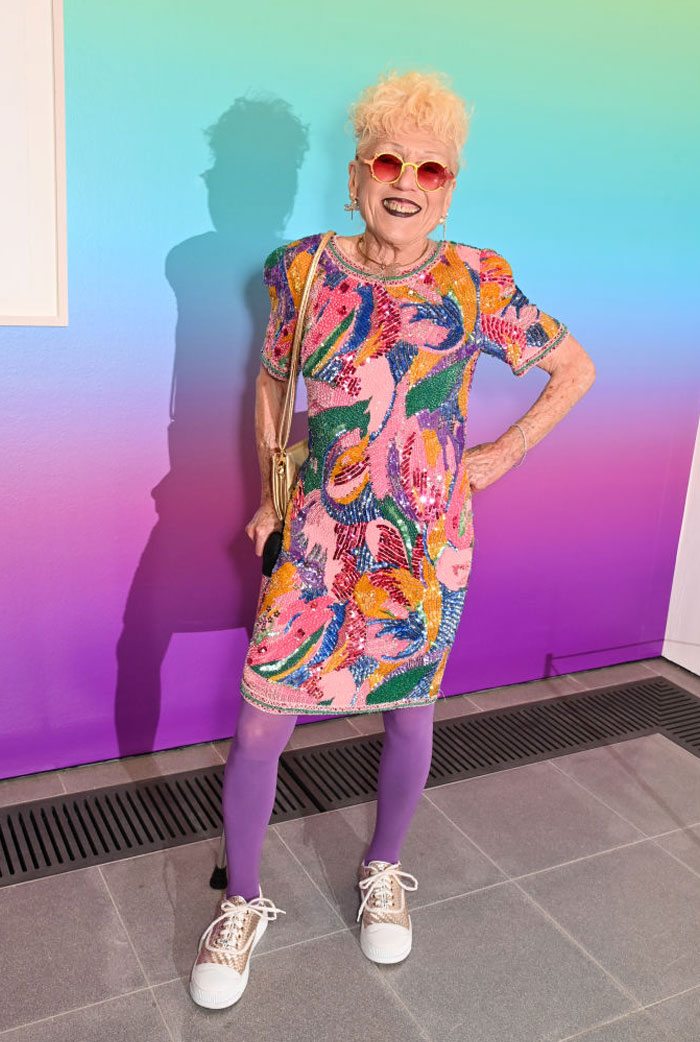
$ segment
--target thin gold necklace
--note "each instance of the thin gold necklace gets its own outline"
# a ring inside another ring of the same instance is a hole
[[[380,262],[369,257],[364,248],[365,242],[363,233],[359,238],[357,243],[358,251],[365,261],[380,268],[380,276],[386,287],[387,284],[386,279],[386,266]],[[430,240],[428,239],[424,248],[418,258],[406,266],[409,271],[417,265],[423,258],[432,244]]]

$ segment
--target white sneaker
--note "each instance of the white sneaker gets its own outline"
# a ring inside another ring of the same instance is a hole
[[[400,869],[400,862],[392,863],[374,860],[366,866],[363,860],[359,872],[359,888],[364,895],[359,909],[357,919],[362,916],[360,943],[363,954],[376,963],[394,963],[405,959],[410,952],[412,943],[412,927],[404,891],[417,889],[418,881],[414,876]]]
[[[192,970],[189,987],[191,997],[198,1005],[213,1009],[226,1008],[239,1000],[248,982],[250,955],[266,929],[268,919],[276,919],[279,914],[287,913],[276,907],[271,900],[264,898],[259,887],[259,896],[248,901],[243,896],[222,897],[219,902],[217,916],[206,929],[200,938],[197,957]]]

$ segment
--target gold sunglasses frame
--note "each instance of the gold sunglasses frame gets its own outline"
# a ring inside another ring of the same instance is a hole
[[[450,181],[455,179],[455,174],[451,172],[447,166],[434,160],[425,160],[419,163],[405,161],[402,157],[395,153],[385,150],[376,154],[370,159],[356,155],[357,160],[366,164],[370,167],[370,173],[372,177],[377,183],[384,184],[396,184],[401,178],[406,167],[413,167],[416,185],[421,191],[432,192],[438,191],[444,189]],[[432,189],[425,188],[418,183],[418,168],[427,163],[434,163],[444,169],[446,175],[446,179],[444,183],[436,188]],[[401,170],[395,179],[388,181],[376,177],[373,170],[373,165],[376,159],[384,155],[391,156],[401,163]]]

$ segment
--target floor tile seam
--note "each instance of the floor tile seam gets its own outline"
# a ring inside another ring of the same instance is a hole
[[[511,684],[502,685],[497,688],[486,688],[468,692],[466,697],[473,698],[473,696],[482,694],[486,691],[500,690],[514,687],[560,680],[568,680],[578,685],[579,691],[569,693],[580,693],[581,690],[595,690],[595,688],[582,684],[575,673],[568,672],[563,674],[553,674],[549,676],[539,677],[529,681],[517,681]],[[566,697],[563,695],[549,695],[543,697]],[[616,668],[614,667],[600,667],[604,669]]]
[[[101,767],[107,764],[122,764],[126,761],[138,762],[153,758],[155,762],[153,766],[160,765],[158,758],[172,753],[199,748],[209,747],[209,751],[218,762],[212,763],[205,763],[185,769],[185,771],[200,771],[212,767],[218,767],[222,758],[220,752],[214,747],[214,739],[207,742],[198,742],[178,747],[137,754],[130,754],[124,757],[117,756],[107,760],[84,764],[76,764],[69,767],[59,768],[54,772],[58,775],[64,790],[64,795],[77,795],[117,785],[128,785],[135,782],[143,782],[161,778],[166,778],[174,774],[184,773],[182,767],[175,767],[171,770],[154,770],[154,774],[148,773],[143,776],[122,778],[116,781],[91,785],[83,789],[71,790],[66,787],[64,775],[72,771]],[[228,739],[216,739],[215,741],[223,741]]]
[[[652,842],[651,837],[643,836],[634,840],[575,858],[528,872],[508,877],[510,881],[517,882],[584,862],[609,855],[632,847]]]
[[[575,674],[565,674],[579,689],[579,693],[586,690],[591,690],[584,685],[578,678]]]
[[[677,672],[682,675],[677,679],[688,680],[699,680],[698,675],[691,670],[679,665],[679,664],[668,659],[663,656],[660,656],[662,665],[666,668],[673,674]],[[668,677],[665,679],[673,680],[673,677]]]
[[[415,1015],[406,1004],[393,986],[387,973],[382,971],[381,966],[373,963],[374,976],[389,993],[399,1006],[407,1015],[416,1028],[424,1042],[433,1042],[433,1040]]]
[[[150,987],[152,983],[150,980],[136,949],[135,945],[114,896],[102,870],[103,866],[97,865],[96,867],[104,886],[106,889],[120,923],[130,946],[135,959],[147,985]]]
[[[79,872],[85,872],[115,864],[122,864],[142,858],[159,855],[171,850],[203,843],[218,847],[221,839],[220,835],[194,838],[188,842],[182,843],[176,843],[151,850],[146,850],[90,865],[76,865],[63,871],[45,874],[31,879],[21,879],[14,883],[10,883],[0,886],[0,891],[10,890],[16,887],[30,885],[55,876],[64,876]],[[312,810],[310,813],[288,820],[293,821],[302,820],[322,814],[338,814],[348,809],[347,807],[338,807],[323,811]],[[288,822],[284,821],[270,824],[271,830]],[[290,849],[279,833],[280,840]],[[376,802],[376,796],[372,799],[364,802]]]
[[[442,781],[435,785],[426,786],[426,791],[437,789],[444,788],[466,782],[476,781],[498,775],[503,775],[510,772],[516,771],[550,762],[550,760],[539,759],[523,763],[512,764],[508,766],[500,766],[495,769],[487,771],[481,774],[474,775],[467,777],[456,778],[450,781]],[[470,714],[463,719],[470,720],[472,715]]]
[[[632,828],[642,836],[646,838],[651,838],[647,832],[631,821],[623,814],[609,804],[600,796],[558,764],[554,757],[550,762],[553,768],[576,785],[583,791],[594,799],[609,811]]]
[[[700,821],[686,824],[681,824],[661,832],[648,833],[638,825],[637,825],[615,808],[609,804],[601,797],[590,789],[582,782],[569,773],[562,767],[553,760],[552,765],[559,771],[600,802],[606,807],[638,831],[648,839],[655,839],[688,829],[700,826]]]
[[[642,1011],[643,1007],[640,999],[631,991],[609,970],[572,934],[549,912],[516,881],[512,880],[513,884],[533,907],[539,911],[541,915],[555,927],[559,933],[571,943],[611,981],[621,994],[634,1004],[634,1008],[627,1013]]]
[[[210,845],[214,850],[218,852],[221,839],[220,832],[218,835],[193,838],[189,842],[176,843],[166,846],[131,854],[126,856],[103,862],[96,866],[85,866],[88,867],[108,867],[113,864],[121,864],[139,859],[166,853],[169,851],[182,849],[182,848],[194,846],[201,843]],[[78,869],[68,871],[77,871]]]
[[[651,678],[660,674],[640,660],[630,660],[630,662],[622,663],[618,663],[611,666],[598,667],[602,670],[611,670],[628,665],[634,665],[645,669]],[[580,674],[588,670],[581,670],[559,676],[566,676],[581,687],[583,690],[592,691],[597,689],[601,685],[597,684],[594,688],[584,683],[580,680]],[[619,684],[635,683],[635,680],[620,680]],[[616,682],[614,681],[603,686],[614,686]],[[596,678],[592,677],[589,679],[593,680]]]
[[[169,1039],[173,1042],[175,1041],[165,1014],[161,1008],[157,998],[153,992],[152,983],[140,958],[127,927],[114,894],[110,889],[104,874],[101,870],[102,866],[98,865],[97,868],[99,872],[110,899],[113,904],[125,935],[133,953],[134,958],[144,976],[146,982],[152,995],[155,1006],[165,1027]]]
[[[164,1026],[168,1037],[173,1042],[177,1042],[171,1030],[164,1011],[152,986],[149,986],[149,990],[153,1001],[155,1004]]]
[[[523,692],[526,697],[512,701],[508,701],[500,705],[492,706],[481,705],[471,696],[481,697],[478,692],[472,693],[469,697],[473,703],[480,712],[488,711],[491,707],[495,710],[500,710],[528,704],[534,704],[554,698],[560,699],[564,699],[573,695],[579,695],[588,690],[594,690],[586,688],[578,684],[574,690],[556,693],[545,693],[539,696],[533,697],[531,692]],[[542,678],[541,681],[524,682],[527,683],[541,683],[550,678]],[[568,675],[557,675],[557,679],[566,679]],[[509,686],[520,686],[517,684],[504,686],[506,691]],[[489,701],[488,696],[484,696],[484,701]]]
[[[274,947],[267,947],[261,950],[260,944],[250,956],[251,961],[263,958],[284,951],[305,945],[309,945],[319,941],[344,934],[351,934],[355,932],[359,933],[359,924],[352,926],[345,924],[341,928],[301,939],[296,941]],[[268,936],[267,930],[265,936]]]
[[[26,774],[0,779],[0,789],[5,783],[9,784],[13,782],[23,781],[25,782],[29,779],[35,778],[43,774],[53,774],[58,782],[60,787],[61,791],[48,796],[32,797],[25,799],[21,799],[13,803],[0,805],[0,810],[4,810],[12,807],[21,807],[24,803],[35,802],[38,798],[39,800],[55,798],[58,796],[69,795],[66,789],[61,773],[61,769],[57,769],[53,771],[45,771]]]
[[[455,705],[462,702],[467,702],[474,705],[472,696],[478,692],[464,692],[446,696],[439,696],[435,704],[435,715],[434,720],[438,720],[437,712],[438,708],[441,704],[448,704]],[[445,719],[449,719],[452,717],[448,717]]]
[[[339,717],[335,720],[326,720],[307,725],[296,725],[283,752],[301,752],[323,747],[363,736],[357,727],[346,717]],[[313,739],[313,731],[308,731],[311,736],[308,742],[300,739],[295,744],[295,737],[304,732],[304,727],[313,728],[315,723],[323,723],[336,724],[337,735],[326,738]],[[348,725],[351,729],[351,733],[346,732]],[[341,722],[345,725],[345,729],[340,727]]]
[[[359,924],[351,927],[346,926],[340,929],[317,935],[275,947],[261,949],[260,943],[250,955],[250,963],[294,948],[313,944],[319,941],[345,934],[359,933]],[[161,988],[177,983],[188,985],[191,975],[191,971],[151,984],[148,988],[137,989],[139,990],[150,990],[154,992]],[[269,941],[269,933],[266,929],[265,936]]]
[[[529,879],[573,865],[635,846],[653,842],[653,837],[643,837],[628,843],[599,851],[540,869],[514,876],[507,876],[503,879],[456,894],[421,904],[412,905],[411,911],[417,911],[454,900],[504,886],[511,883],[516,884]],[[691,869],[695,875],[700,877],[700,873]],[[686,863],[681,861],[680,864],[687,868]],[[694,984],[693,988],[700,987]],[[662,852],[667,853],[661,848]]]
[[[216,748],[213,742],[211,743],[212,749],[215,754],[219,759],[221,763],[225,765],[226,762],[228,757],[224,757],[220,750]]]
[[[694,822],[657,833],[650,834],[648,838],[654,840],[661,839],[682,832],[700,828],[700,821],[694,821]]]
[[[411,914],[433,908],[447,903],[465,898],[476,896],[495,889],[506,887],[513,881],[509,878],[505,878],[479,887],[445,897],[426,902],[422,904],[412,904],[410,908]]]
[[[21,879],[14,883],[10,883],[0,886],[0,894],[18,887],[31,885],[56,876],[64,876],[79,872],[88,872],[100,867],[97,865],[81,865],[64,871],[43,875],[30,879]]]
[[[679,857],[670,851],[665,849],[660,843],[656,842],[659,837],[651,837],[650,840],[661,852],[665,854],[684,868],[698,878],[700,878],[700,871],[697,870],[684,861]]]
[[[288,852],[299,866],[312,884],[315,890],[323,899],[340,921],[344,923],[342,917],[323,891],[317,884],[304,865],[284,839],[277,829],[275,825],[269,826]]]
[[[356,736],[362,735],[363,733],[350,716],[347,719],[349,725],[355,732]]]
[[[432,806],[438,811],[486,858],[491,862],[494,867],[504,875],[507,881],[515,881],[558,869],[581,861],[585,861],[629,847],[648,842],[651,838],[640,832],[640,838],[624,843],[562,862],[529,872],[512,875],[497,861],[490,855],[442,809],[425,794]]]
[[[646,1011],[652,1010],[657,1006],[663,1005],[665,1003],[680,998],[693,992],[700,992],[700,984],[695,984],[676,993],[655,1000],[644,1005],[643,1009]]]
[[[428,790],[424,790],[423,794],[432,807],[444,817],[449,823],[456,830],[485,858],[503,875],[507,881],[511,878],[509,873],[492,857],[470,836],[455,822],[449,816],[441,807],[432,800],[428,794]]]
[[[558,1040],[558,1042],[575,1042],[580,1039],[584,1039],[593,1032],[605,1027],[616,1024],[635,1016],[644,1011],[645,1007],[640,1010],[634,1010],[607,1020],[602,1021],[578,1031],[574,1034]],[[670,1036],[666,1034],[665,1029],[662,1028],[666,1037],[667,1042],[671,1042]]]
[[[126,758],[115,757],[107,761],[97,761],[93,763],[77,764],[61,769],[57,772],[60,776],[66,795],[78,795],[82,793],[86,793],[116,785],[124,785],[135,781],[148,780],[149,774],[144,778],[125,777],[106,783],[102,781],[87,785],[83,788],[73,789],[68,788],[65,777],[73,771],[88,771],[92,768],[99,768],[106,764],[122,764]],[[141,754],[134,754],[132,758],[137,761],[153,755],[151,752]]]
[[[131,777],[83,789],[71,790],[64,793],[56,794],[53,798],[60,796],[77,797],[81,796],[85,797],[94,793],[98,793],[104,790],[116,788],[127,789],[134,785],[142,785],[155,782],[164,782],[174,777],[184,774],[200,773],[209,770],[221,768],[224,764],[220,762],[216,762],[185,769],[179,769],[162,773],[149,774],[141,777]],[[52,797],[45,798],[50,800]]]
[[[9,1028],[0,1029],[0,1038],[14,1031],[39,1025],[61,1017],[67,1016],[123,999],[144,992],[152,992],[153,988],[149,984],[141,987],[106,997],[90,1003],[49,1014],[47,1016],[15,1025]]]
[[[195,839],[188,843],[177,843],[170,846],[157,848],[94,864],[78,865],[62,871],[49,873],[30,879],[19,880],[15,883],[9,883],[0,887],[0,892],[13,889],[15,887],[30,885],[52,877],[71,875],[78,872],[87,872],[97,868],[104,868],[114,864],[121,864],[138,859],[165,853],[170,850],[180,849],[185,846],[190,846],[200,843],[217,844],[221,841],[219,836]]]

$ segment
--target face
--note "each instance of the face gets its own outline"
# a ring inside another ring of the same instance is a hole
[[[448,211],[455,183],[452,178],[445,186],[434,191],[426,191],[417,185],[414,167],[405,167],[398,181],[392,184],[376,182],[369,166],[359,160],[353,160],[349,165],[349,187],[351,199],[357,196],[361,214],[369,230],[379,241],[399,248],[423,241],[436,227],[444,214]],[[424,132],[414,131],[401,131],[389,137],[374,138],[357,153],[361,158],[370,159],[377,153],[390,152],[409,162],[437,161],[455,173],[455,164],[449,148],[441,141]]]

